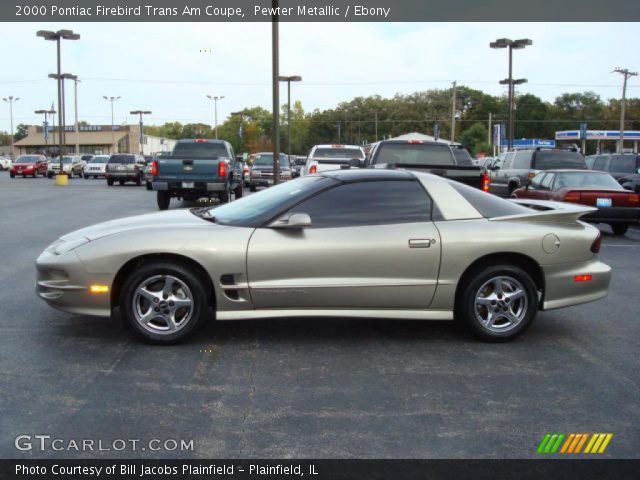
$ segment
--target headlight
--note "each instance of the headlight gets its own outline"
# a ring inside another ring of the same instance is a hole
[[[46,250],[47,251],[56,255],[60,255],[67,252],[74,250],[76,248],[89,242],[89,239],[84,237],[80,237],[69,241],[58,240],[50,245]]]

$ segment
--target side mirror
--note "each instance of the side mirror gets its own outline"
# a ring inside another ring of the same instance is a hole
[[[305,213],[295,213],[288,216],[281,217],[273,222],[269,226],[270,228],[287,229],[301,229],[305,228],[310,227],[312,223],[309,215]]]
[[[363,163],[360,159],[356,158],[352,158],[349,162],[349,166],[352,168],[361,168]]]
[[[491,167],[491,170],[498,171],[496,170],[500,170],[500,165],[493,165],[495,166]]]

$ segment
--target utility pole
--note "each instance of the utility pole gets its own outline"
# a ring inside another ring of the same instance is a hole
[[[278,18],[279,0],[272,0],[273,13],[272,20],[272,123],[273,145],[273,177],[274,185],[279,184],[280,171],[279,167],[280,153],[279,118],[280,114],[279,97],[279,29]]]
[[[15,158],[14,145],[14,140],[13,117],[13,104],[19,100],[19,97],[8,96],[8,97],[2,99],[9,104],[10,110],[10,118],[11,140],[11,156],[12,162]]]
[[[490,146],[492,143],[492,131],[491,133],[492,127],[492,114],[493,113],[489,112],[488,127],[488,135],[487,142]]]
[[[455,123],[456,117],[455,119],[456,111],[456,99],[457,87],[457,83],[455,80],[452,84],[453,93],[452,98],[452,107],[451,130],[451,136],[450,140],[452,144],[454,143],[455,139]]]
[[[375,142],[379,141],[378,140],[378,112],[376,111],[374,112],[375,118]]]
[[[617,73],[622,74],[624,78],[623,85],[621,103],[620,126],[620,132],[618,148],[618,153],[623,153],[624,137],[625,108],[626,104],[626,91],[628,78],[632,76],[636,76],[639,74],[636,72],[632,72],[627,69],[616,68],[612,73]]]
[[[295,82],[302,81],[302,77],[297,75],[292,76],[279,76],[279,81],[287,82],[287,127],[288,131],[287,135],[288,141],[288,152],[289,162],[291,162],[291,107],[291,94],[291,81]]]
[[[139,115],[139,139],[140,155],[144,155],[143,146],[143,141],[144,137],[143,134],[143,115],[149,114],[153,113],[150,111],[141,110],[137,110],[135,111],[130,111],[130,114],[135,115]]]

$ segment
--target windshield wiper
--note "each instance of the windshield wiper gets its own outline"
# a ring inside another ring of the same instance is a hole
[[[195,215],[205,220],[210,221],[214,223],[218,223],[217,219],[211,212],[212,209],[209,207],[198,207],[200,208],[195,208],[191,209],[191,212]]]

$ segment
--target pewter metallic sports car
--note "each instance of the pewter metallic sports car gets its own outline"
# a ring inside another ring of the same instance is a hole
[[[532,200],[506,200],[437,176],[400,170],[353,170],[334,171],[303,177],[221,206],[160,212],[103,223],[65,235],[45,249],[37,260],[37,294],[55,308],[76,314],[110,316],[117,306],[126,325],[140,338],[150,343],[174,343],[182,340],[211,318],[229,320],[283,317],[371,317],[391,319],[462,320],[481,340],[504,341],[515,337],[531,324],[538,310],[561,308],[606,297],[611,269],[597,259],[602,236],[596,228],[578,220],[581,215],[594,211],[592,207]]]

